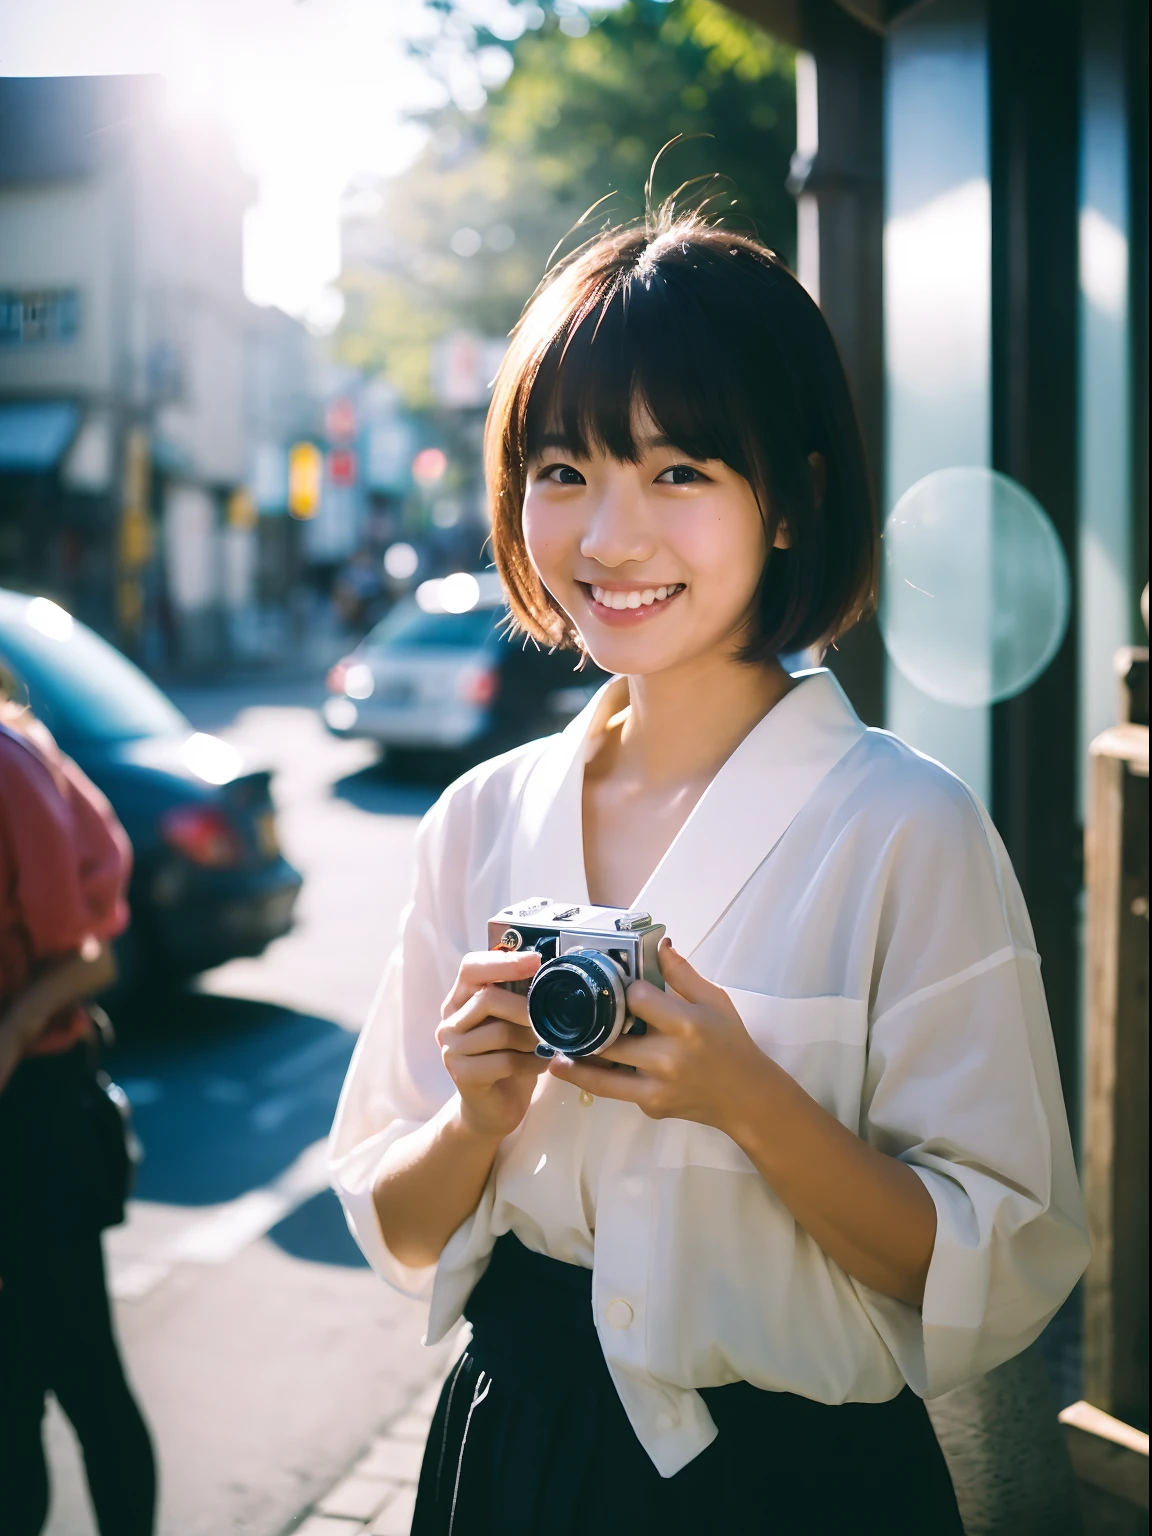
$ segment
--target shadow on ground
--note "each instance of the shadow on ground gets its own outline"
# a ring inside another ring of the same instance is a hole
[[[435,802],[442,790],[454,775],[429,767],[399,765],[387,761],[377,763],[337,780],[332,786],[332,796],[342,799],[371,814],[384,815],[422,816]]]
[[[105,1062],[109,1072],[127,1091],[145,1155],[134,1192],[137,1198],[171,1204],[204,1205],[227,1201],[269,1182],[285,1170],[306,1147],[327,1135],[356,1037],[329,1020],[266,1003],[186,991],[155,994],[122,1002],[113,1018],[118,1040]]]
[[[308,1200],[270,1230],[266,1236],[286,1253],[299,1259],[348,1267],[367,1267],[367,1263],[349,1230],[337,1197],[331,1190],[325,1190]]]

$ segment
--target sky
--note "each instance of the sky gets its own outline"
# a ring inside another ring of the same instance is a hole
[[[339,270],[339,216],[341,197],[358,174],[391,175],[403,169],[418,154],[424,135],[405,115],[454,96],[461,106],[476,107],[484,101],[484,83],[499,84],[512,64],[507,49],[489,46],[478,59],[459,36],[440,38],[432,67],[406,50],[407,39],[432,39],[436,26],[421,0],[8,0],[0,9],[0,75],[160,73],[168,80],[170,110],[191,117],[208,111],[227,122],[242,165],[255,177],[258,193],[245,226],[245,289],[252,301],[277,305],[325,330],[339,315],[339,299],[331,285]],[[542,18],[536,6],[513,0],[467,0],[468,10],[509,41]]]

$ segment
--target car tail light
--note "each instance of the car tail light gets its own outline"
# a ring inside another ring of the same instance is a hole
[[[499,692],[500,680],[498,672],[493,669],[470,667],[460,675],[457,685],[457,693],[461,700],[472,705],[483,707],[491,703]]]
[[[343,658],[332,666],[329,670],[326,677],[326,686],[329,692],[335,694],[344,694],[347,671],[351,658]]]
[[[218,808],[208,805],[187,805],[175,807],[165,813],[160,822],[161,835],[168,844],[194,863],[204,867],[223,868],[237,866],[243,859],[243,847],[237,829]]]

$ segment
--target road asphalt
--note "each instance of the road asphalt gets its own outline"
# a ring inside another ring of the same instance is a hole
[[[396,1532],[406,1521],[414,1452],[452,1346],[422,1347],[423,1308],[387,1288],[363,1263],[324,1179],[322,1148],[354,1040],[369,1007],[407,895],[413,834],[437,787],[390,783],[369,745],[331,739],[317,715],[318,685],[271,684],[186,690],[175,696],[196,727],[223,735],[241,747],[251,767],[272,767],[284,852],[306,876],[295,929],[258,959],[233,962],[201,978],[194,989],[120,1010],[110,1071],[128,1089],[146,1155],[127,1224],[107,1234],[110,1277],[125,1360],[157,1443],[161,1483],[160,1536],[279,1536],[295,1528],[362,1530],[351,1516],[307,1512],[364,1497],[365,1476],[344,1477],[358,1466],[391,1512],[379,1529]],[[54,1406],[47,1421],[54,1494],[47,1536],[93,1536],[94,1528],[71,1430]]]

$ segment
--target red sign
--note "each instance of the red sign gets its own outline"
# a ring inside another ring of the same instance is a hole
[[[356,414],[353,402],[346,397],[339,397],[329,403],[325,412],[325,427],[328,438],[334,442],[348,442],[356,435]]]
[[[354,486],[357,479],[357,457],[353,451],[344,449],[330,451],[327,457],[327,473],[329,483],[334,486]]]

